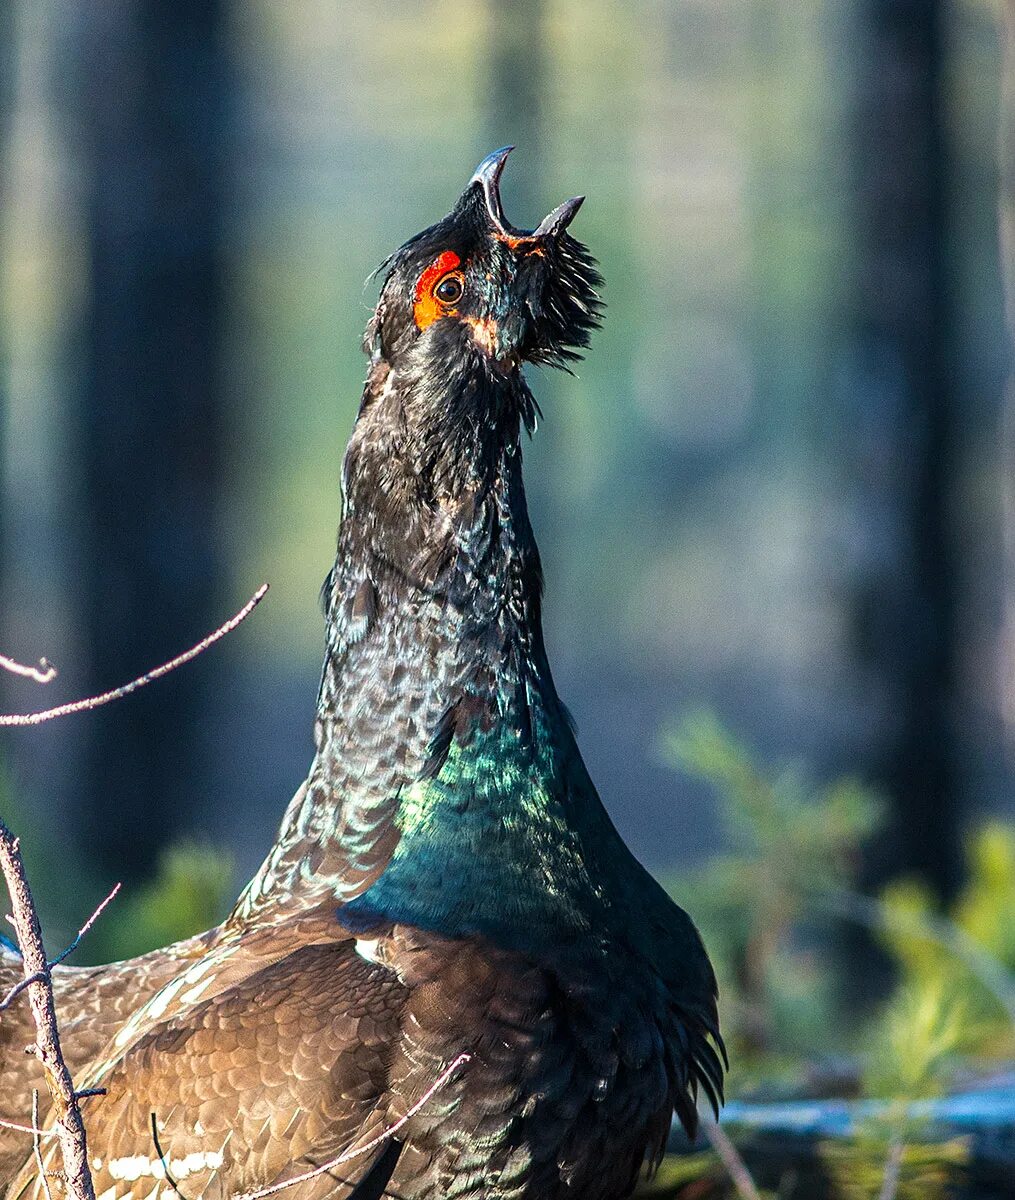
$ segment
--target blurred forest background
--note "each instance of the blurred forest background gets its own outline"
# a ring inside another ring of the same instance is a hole
[[[60,946],[117,879],[126,889],[82,946],[81,960],[127,955],[213,923],[260,860],[307,766],[324,634],[317,592],[333,557],[341,460],[365,374],[358,341],[376,294],[370,272],[395,246],[448,211],[480,157],[507,142],[518,146],[503,180],[507,214],[524,226],[576,192],[589,197],[574,230],[601,259],[609,311],[578,378],[532,373],[546,420],[526,452],[530,504],[546,567],[548,648],[594,779],[625,838],[701,923],[721,977],[723,1023],[734,1065],[727,1121],[752,1165],[750,1097],[780,1092],[891,1098],[888,1109],[820,1152],[822,1188],[781,1164],[766,1179],[781,1197],[937,1197],[961,1170],[983,1196],[1009,1196],[1015,1153],[1015,963],[1015,391],[1006,316],[1015,321],[1015,0],[454,0],[300,0],[9,0],[0,6],[0,548],[0,649],[25,662],[46,654],[62,671],[46,689],[3,675],[0,707],[21,712],[117,686],[195,643],[268,580],[270,597],[241,629],[182,671],[111,707],[0,740],[0,813],[19,831],[52,946]],[[728,1195],[728,1173],[709,1150],[663,1167],[658,1194]],[[933,1133],[911,1107],[959,1087],[976,1136]],[[968,1083],[1001,1073],[974,1105]]]
[[[849,772],[883,796],[884,817],[856,863],[860,885],[917,878],[934,905],[962,889],[967,832],[1015,819],[1015,397],[1010,390],[1000,215],[1012,202],[1010,7],[984,0],[484,0],[272,3],[268,0],[10,0],[0,8],[0,274],[3,366],[1,648],[25,662],[45,653],[62,671],[48,688],[0,679],[6,710],[36,708],[119,684],[196,642],[268,579],[271,596],[241,630],[182,672],[110,708],[4,738],[0,808],[22,834],[50,933],[69,931],[117,878],[128,882],[117,939],[89,943],[92,957],[172,934],[220,909],[257,864],[307,766],[323,639],[317,592],[333,556],[341,459],[365,373],[358,341],[376,292],[368,274],[399,243],[446,212],[483,154],[510,141],[518,146],[503,180],[507,213],[523,225],[576,192],[589,196],[574,231],[598,254],[606,280],[607,319],[576,379],[542,373],[532,381],[547,418],[526,453],[530,501],[548,578],[547,634],[559,688],[575,714],[587,762],[620,829],[647,866],[672,879],[731,848],[707,770],[675,769],[666,732],[687,709],[710,708],[766,761],[800,759],[818,781]]]

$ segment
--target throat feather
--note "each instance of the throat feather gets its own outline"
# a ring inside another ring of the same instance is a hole
[[[422,473],[404,455],[396,433],[409,401],[390,372],[373,401],[365,403],[347,456],[344,480],[346,503],[327,599],[327,652],[315,727],[317,751],[304,794],[291,805],[276,845],[239,906],[245,917],[287,897],[298,905],[328,896],[361,912],[389,910],[438,927],[494,924],[507,914],[554,905],[572,924],[589,901],[588,875],[568,804],[567,761],[578,753],[547,667],[540,624],[541,571],[525,503],[517,435],[490,443],[489,432],[477,429],[448,448],[459,460],[421,488]],[[426,881],[443,878],[443,895]],[[506,913],[494,912],[498,896]]]

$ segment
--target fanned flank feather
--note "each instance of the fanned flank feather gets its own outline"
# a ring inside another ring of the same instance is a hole
[[[697,1107],[699,1087],[703,1093],[716,1119],[724,1102],[723,1063],[728,1068],[728,1058],[724,1043],[717,1026],[710,1019],[707,1023],[689,1017],[685,1010],[673,1012],[673,1023],[670,1037],[666,1039],[667,1070],[674,1082],[674,1110],[689,1139],[693,1141],[697,1134],[699,1121]],[[671,1049],[678,1045],[682,1052],[679,1061],[673,1062]]]

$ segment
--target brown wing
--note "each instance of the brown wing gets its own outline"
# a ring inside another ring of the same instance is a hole
[[[279,920],[254,929],[227,925],[138,958],[99,967],[54,969],[53,982],[63,1051],[78,1087],[87,1086],[148,1030],[231,987],[300,945],[335,941],[334,909],[330,905],[320,911],[299,912],[286,920],[280,909]],[[36,1036],[26,996],[20,996],[0,1018],[0,1119],[25,1126],[30,1124],[32,1090],[40,1095],[40,1120],[48,1113],[49,1099],[37,1059],[23,1050]],[[31,1135],[0,1125],[0,1192],[6,1186],[31,1150]],[[22,977],[21,960],[5,950],[0,961],[0,985],[5,991]]]
[[[212,934],[205,934],[128,961],[90,968],[58,967],[53,971],[53,985],[63,1053],[72,1072],[77,1079],[132,1012],[151,998],[165,983],[186,968],[187,964],[204,954]],[[30,1125],[32,1090],[39,1091],[41,1116],[45,1115],[50,1104],[38,1060],[24,1050],[36,1037],[26,992],[21,994],[0,1016],[0,1120]],[[0,1190],[4,1187],[31,1148],[31,1137],[0,1124]],[[5,995],[23,976],[21,959],[0,944],[0,996]]]
[[[310,1170],[381,1127],[389,1052],[406,992],[392,972],[357,956],[352,940],[304,946],[209,1000],[197,1003],[144,1034],[100,1079],[108,1095],[89,1102],[87,1127],[96,1194],[103,1199],[172,1195],[152,1135],[152,1113],[156,1115],[160,1144],[174,1178],[188,1198],[231,1196]],[[373,1154],[350,1162],[348,1187],[322,1176],[286,1191],[291,1200],[309,1200],[318,1195],[344,1196],[386,1149],[382,1143]],[[28,1162],[9,1193],[11,1199],[44,1195],[33,1164]]]
[[[328,904],[313,910],[297,909],[292,915],[280,907],[272,919],[255,926],[226,923],[205,944],[203,954],[191,960],[181,961],[177,970],[120,1024],[116,1025],[112,1037],[90,1058],[87,1075],[82,1076],[83,1084],[91,1084],[121,1058],[126,1051],[147,1033],[196,1006],[228,991],[264,968],[283,959],[299,948],[310,945],[330,944],[338,940],[334,904]]]

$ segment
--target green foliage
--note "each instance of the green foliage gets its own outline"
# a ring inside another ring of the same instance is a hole
[[[881,1194],[886,1171],[897,1170],[898,1180],[894,1194],[900,1200],[941,1200],[949,1194],[969,1156],[966,1140],[928,1141],[925,1118],[913,1115],[910,1106],[914,1101],[934,1099],[946,1093],[959,1055],[978,1044],[979,1031],[970,1018],[962,988],[936,980],[919,987],[905,983],[897,989],[871,1033],[871,1051],[866,1060],[863,1083],[865,1095],[891,1101],[883,1113],[866,1121],[852,1138],[821,1143],[820,1154],[838,1199],[845,1200],[871,1200]]]
[[[1015,1051],[1012,1023],[1015,997],[1015,830],[992,822],[971,836],[968,846],[968,878],[962,890],[943,918],[937,914],[933,897],[925,886],[913,879],[894,880],[883,890],[881,900],[885,920],[882,938],[899,966],[901,990],[953,998],[959,988],[969,1024],[976,1026],[978,1047],[999,1053]]]
[[[983,827],[969,842],[969,878],[955,907],[954,917],[955,923],[980,945],[1011,970],[1015,972],[1015,829],[997,822],[991,822]]]
[[[959,987],[935,980],[924,986],[901,986],[888,1003],[872,1037],[872,1052],[868,1059],[864,1079],[866,1095],[910,1101],[934,1098],[944,1093],[956,1055],[976,1045],[979,1031],[970,1019],[965,995]]]
[[[208,846],[185,843],[170,848],[161,856],[156,875],[151,881],[132,894],[122,892],[107,910],[90,935],[89,958],[104,961],[131,957],[213,927],[226,914],[233,894],[233,864],[230,857]]]
[[[726,1028],[735,1047],[734,1060],[749,1064],[753,1057],[832,1048],[834,978],[829,964],[814,952],[811,927],[815,894],[849,884],[861,841],[877,827],[882,809],[877,797],[855,779],[843,779],[826,786],[814,785],[799,768],[787,767],[768,774],[759,769],[746,749],[709,713],[698,713],[666,738],[666,749],[672,762],[713,786],[722,802],[726,837],[734,848],[675,889],[701,924],[720,976]]]
[[[733,849],[672,889],[700,923],[719,975],[722,1018],[734,1066],[731,1094],[758,1084],[769,1098],[778,1093],[780,1077],[798,1090],[802,1066],[838,1049],[860,1065],[858,1083],[863,1096],[888,1102],[851,1137],[820,1144],[820,1158],[836,1200],[873,1200],[897,1172],[889,1191],[900,1200],[937,1200],[950,1192],[969,1156],[962,1139],[931,1144],[924,1119],[913,1117],[911,1104],[945,1094],[959,1065],[975,1054],[1015,1052],[1012,1014],[1015,1008],[1015,829],[991,823],[970,838],[968,882],[947,913],[939,913],[927,888],[911,880],[894,880],[877,899],[857,893],[852,878],[861,843],[877,829],[882,807],[876,795],[852,778],[816,786],[798,768],[761,769],[744,746],[711,715],[698,713],[669,735],[665,745],[673,763],[711,785],[721,803],[727,842]],[[846,964],[835,961],[841,940],[820,927],[833,915],[858,922],[875,933],[892,956],[899,976],[895,992],[872,1019],[842,1012],[836,986]],[[731,1193],[715,1186],[715,1160],[700,1156],[690,1189],[681,1175],[659,1177],[674,1196]]]
[[[944,1142],[930,1143],[900,1143],[897,1152],[899,1156],[898,1183],[893,1194],[897,1200],[942,1200],[951,1193],[957,1178],[968,1158],[968,1147],[960,1138]],[[863,1134],[852,1140],[822,1143],[821,1154],[835,1200],[874,1200],[881,1195],[891,1143],[886,1143],[880,1136]]]

